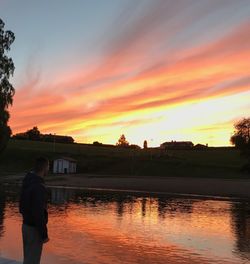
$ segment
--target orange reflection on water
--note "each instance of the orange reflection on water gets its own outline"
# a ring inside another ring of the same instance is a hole
[[[142,259],[158,261],[154,263],[163,263],[167,259],[173,261],[170,263],[185,263],[185,258],[188,256],[193,263],[205,263],[206,262],[195,247],[201,248],[212,247],[215,253],[209,252],[205,252],[207,261],[216,254],[219,257],[227,257],[226,254],[230,245],[225,245],[226,252],[215,250],[217,239],[221,237],[225,244],[228,238],[232,239],[232,235],[230,226],[229,215],[212,217],[210,212],[205,212],[199,215],[195,211],[194,215],[184,211],[170,210],[174,208],[168,208],[165,218],[159,217],[159,208],[157,199],[139,199],[133,202],[124,205],[122,210],[121,205],[114,203],[107,205],[98,212],[93,208],[88,208],[77,205],[70,205],[70,210],[63,216],[64,220],[63,227],[59,228],[60,220],[62,216],[53,217],[50,222],[52,232],[51,237],[55,239],[55,243],[48,245],[48,251],[53,252],[63,251],[62,255],[71,256],[76,262],[81,260],[77,258],[84,252],[84,257],[90,261],[93,261],[92,257],[102,255],[102,263],[110,263],[114,261],[126,261],[126,263],[137,263]],[[86,245],[91,247],[91,251],[85,251]],[[215,227],[211,228],[213,222],[219,223]],[[196,205],[194,209],[203,208],[199,205]],[[222,231],[218,234],[217,232],[221,227]],[[59,226],[53,229],[52,226]],[[205,245],[198,245],[203,242]],[[74,254],[71,253],[73,248]]]
[[[179,263],[226,263],[239,263],[239,260],[232,253],[235,237],[231,228],[231,204],[223,201],[206,201],[187,199],[168,199],[144,197],[137,198],[131,197],[126,200],[120,199],[108,201],[93,198],[78,202],[73,202],[50,206],[49,233],[51,241],[44,246],[43,263],[154,263]],[[0,241],[0,247],[5,256],[21,260],[22,255],[21,240],[21,219],[17,212],[13,212],[13,207],[7,205],[5,209],[4,222],[4,234]]]

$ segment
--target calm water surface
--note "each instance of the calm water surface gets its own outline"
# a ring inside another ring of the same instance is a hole
[[[195,199],[179,197],[155,196],[136,194],[127,194],[121,193],[54,188],[50,189],[49,220],[49,232],[51,241],[44,248],[42,263],[46,264],[85,263],[93,264],[116,263],[132,263],[180,263],[184,264],[189,263],[196,264],[217,263],[221,264],[228,263],[250,263],[250,203],[246,201],[241,201],[202,199]],[[0,187],[0,256],[20,260],[22,259],[21,221],[17,206],[18,196],[18,188]]]

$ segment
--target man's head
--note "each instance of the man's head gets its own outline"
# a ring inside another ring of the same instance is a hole
[[[48,174],[49,168],[49,161],[48,159],[43,157],[40,157],[36,159],[34,170],[36,174],[42,177],[46,176]]]

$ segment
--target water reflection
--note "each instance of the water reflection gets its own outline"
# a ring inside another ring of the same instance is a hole
[[[59,188],[51,188],[50,191],[50,200],[51,204],[56,205],[64,205],[71,202],[78,204],[82,204],[86,206],[95,207],[99,207],[97,206],[113,203],[117,204],[115,209],[117,217],[122,217],[124,213],[126,207],[126,213],[133,214],[136,203],[136,207],[140,203],[141,209],[140,213],[143,218],[147,214],[151,214],[153,210],[157,209],[158,216],[163,219],[169,216],[179,214],[192,214],[192,206],[195,200],[185,199],[180,199],[180,202],[176,199],[170,198],[165,197],[167,196],[157,197],[144,197],[140,195],[130,195],[122,193],[107,193],[100,191],[86,191],[73,189]]]
[[[49,190],[49,207],[50,217],[49,226],[51,241],[45,248],[44,263],[53,263],[57,264],[68,263],[150,263],[181,263],[185,264],[192,263],[217,263],[224,264],[248,263],[250,254],[250,209],[249,202],[209,200],[154,195],[129,194],[112,192],[79,190],[75,189],[53,188]],[[0,244],[1,252],[7,257],[21,257],[21,236],[20,232],[21,220],[17,210],[18,193],[19,189],[5,188],[0,194]],[[16,244],[12,244],[14,236]]]
[[[75,197],[75,191],[73,189],[57,188],[52,188],[54,189],[50,189],[50,200],[51,204],[64,204],[68,202],[74,197]]]
[[[157,201],[158,205],[158,213],[159,217],[165,219],[168,215],[169,217],[174,216],[177,214],[190,214],[192,213],[192,209],[193,203],[196,201],[192,200],[188,200],[190,199],[183,200],[183,199],[179,201],[171,198],[167,199],[163,197],[160,198],[159,197]]]
[[[249,261],[250,259],[250,206],[249,202],[244,201],[246,202],[236,203],[232,204],[232,225],[235,235],[236,239],[235,244],[235,252],[242,256],[246,257]]]
[[[4,233],[4,224],[3,226],[5,211],[5,206],[6,202],[5,199],[6,195],[5,197],[5,192],[3,188],[2,189],[0,185],[0,237],[2,237]]]

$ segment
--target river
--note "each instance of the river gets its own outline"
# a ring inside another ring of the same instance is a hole
[[[231,264],[250,263],[250,201],[245,200],[215,199],[210,198],[171,196],[155,194],[130,193],[58,188],[49,188],[49,230],[50,242],[44,246],[42,264],[64,264],[68,263],[81,264],[109,264],[114,263],[118,264],[157,263],[185,264],[189,263],[196,264],[216,263],[221,264]],[[19,188],[2,186],[0,190],[0,256],[18,260],[22,260],[21,219],[18,209]]]

